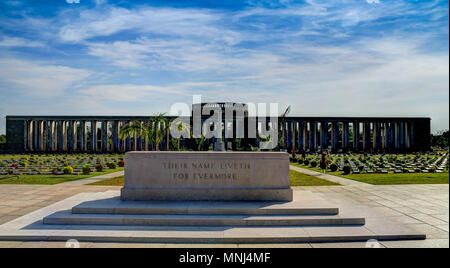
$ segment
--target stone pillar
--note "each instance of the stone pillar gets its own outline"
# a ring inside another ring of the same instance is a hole
[[[299,121],[298,124],[298,147],[300,150],[304,150],[304,127],[305,129],[304,123],[303,121]]]
[[[62,126],[63,134],[63,151],[66,152],[68,151],[68,121],[63,121],[63,128]]]
[[[360,135],[360,123],[358,122],[353,122],[353,147],[355,152],[357,152],[359,151]]]
[[[401,122],[400,125],[400,130],[401,140],[401,144],[400,142],[401,149],[405,149],[406,145],[405,138],[406,137],[405,132],[405,122]]]
[[[365,122],[363,125],[364,138],[364,151],[368,151],[370,149],[371,145],[371,134],[370,123]]]
[[[344,149],[348,149],[349,147],[349,123],[347,122],[343,122],[343,129],[342,134],[343,132],[343,139],[342,137],[343,143],[343,147]]]
[[[93,120],[91,122],[91,140],[90,149],[92,152],[96,152],[97,150],[97,121]]]
[[[39,120],[35,122],[37,122],[37,134],[36,132],[37,140],[37,146],[36,151],[42,151],[42,121]]]
[[[409,149],[411,148],[410,143],[410,126],[409,122],[405,122],[405,134],[406,140],[405,145],[406,149],[410,150]]]
[[[26,132],[27,144],[26,142],[27,147],[27,151],[31,151],[32,145],[32,121],[27,121],[26,124]]]
[[[81,148],[80,148],[82,152],[86,152],[86,133],[86,121],[82,120],[81,122],[80,120],[80,142]]]
[[[46,151],[47,143],[47,134],[46,130],[47,128],[46,121],[41,121],[41,131],[42,135],[41,142],[41,151]]]
[[[105,120],[101,122],[101,148],[102,152],[107,152],[108,150],[108,138],[107,133],[108,121],[105,121]]]
[[[287,129],[286,137],[287,135],[287,139],[286,148],[289,154],[290,152],[290,150],[292,146],[292,122],[288,121],[287,123],[286,121],[287,126],[286,131]]]
[[[321,135],[321,147],[322,151],[328,149],[328,139],[327,141],[328,135],[328,122],[321,122],[321,131],[320,129]]]
[[[78,121],[74,121],[74,128],[73,130],[74,134],[73,132],[74,137],[73,144],[73,149],[74,151],[78,151],[79,149],[78,141],[80,140],[79,136],[78,133],[79,135],[79,130]]]
[[[114,122],[113,120],[113,127],[112,131],[113,141],[113,150],[114,152],[118,152],[120,151],[119,136],[119,121],[115,120]]]
[[[399,128],[399,123],[397,122],[394,123],[394,128],[393,135],[395,142],[394,148],[397,149],[399,149],[400,145],[400,141]]]
[[[46,142],[45,150],[48,152],[50,152],[52,149],[52,144],[53,136],[52,129],[51,120],[47,120],[44,122],[46,126],[45,128],[46,134],[46,138],[45,142]]]
[[[316,136],[317,126],[317,122],[310,122],[310,150],[311,152],[315,152],[316,150]]]
[[[373,148],[376,152],[380,147],[381,141],[381,128],[380,123],[373,123],[374,128],[373,131]]]
[[[338,147],[338,143],[339,127],[338,122],[332,122],[331,127],[332,127],[331,142],[331,146],[333,151],[336,151]]]

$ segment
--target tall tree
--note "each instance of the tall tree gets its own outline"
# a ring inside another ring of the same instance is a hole
[[[121,129],[120,134],[120,138],[123,139],[132,138],[136,139],[139,137],[146,136],[148,135],[148,131],[143,123],[142,123],[138,121],[132,121],[132,122],[126,125]],[[134,150],[137,151],[137,142],[134,142]]]

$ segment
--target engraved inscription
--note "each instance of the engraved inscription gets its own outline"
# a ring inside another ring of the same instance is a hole
[[[237,180],[239,171],[246,170],[251,170],[251,165],[247,162],[223,162],[219,163],[209,162],[194,162],[190,163],[186,162],[175,162],[171,161],[162,163],[163,168],[170,171],[172,175],[172,179],[177,180]]]

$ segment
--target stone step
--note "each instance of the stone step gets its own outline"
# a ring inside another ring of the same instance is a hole
[[[72,208],[72,214],[122,214],[145,215],[176,214],[174,215],[336,215],[340,213],[338,208],[330,208],[312,204],[310,203],[308,207],[302,206],[302,204],[294,203],[255,202],[198,202],[200,201],[186,202],[154,201],[128,201],[124,202],[116,198],[82,203]]]
[[[93,226],[67,225],[56,229],[40,230],[0,231],[0,240],[9,241],[66,241],[70,239],[75,239],[81,242],[152,243],[213,243],[220,244],[231,243],[235,244],[252,243],[314,243],[337,242],[365,242],[372,239],[380,241],[409,240],[424,240],[426,236],[416,231],[393,225],[386,229],[386,231],[368,229],[364,227],[349,227],[345,226],[321,227],[209,227],[173,227],[167,226],[159,227],[142,227],[143,229],[137,227],[131,228],[124,226],[105,226],[101,227]],[[52,225],[58,228],[59,225]]]
[[[365,218],[346,218],[338,216],[314,216],[292,215],[255,215],[251,216],[237,215],[131,215],[109,214],[73,214],[69,211],[61,211],[44,218],[43,224],[74,225],[107,225],[140,226],[316,226],[365,225]]]

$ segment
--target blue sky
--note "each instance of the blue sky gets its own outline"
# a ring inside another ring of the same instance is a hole
[[[292,116],[431,116],[433,131],[449,128],[449,2],[443,1],[334,0],[329,1],[307,0],[188,1],[174,0],[141,1],[109,0],[0,0],[0,133],[4,133],[4,116],[25,114],[34,115],[146,115],[167,111],[174,102],[192,102],[192,94],[201,94],[206,101],[278,102],[281,108],[292,105]]]

